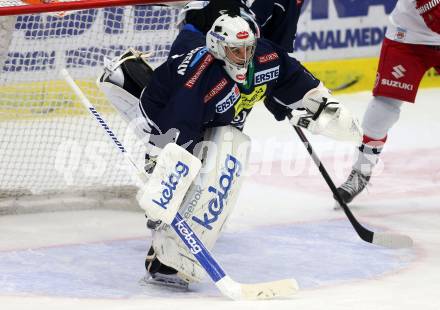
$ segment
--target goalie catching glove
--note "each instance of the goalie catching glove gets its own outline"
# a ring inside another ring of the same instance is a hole
[[[360,144],[362,140],[363,133],[361,128],[357,119],[353,117],[350,111],[336,100],[330,93],[328,89],[321,84],[317,87],[312,89],[303,97],[302,102],[303,109],[299,110],[293,110],[290,120],[292,125],[304,128],[313,134],[323,135],[336,140],[347,141],[351,141]]]

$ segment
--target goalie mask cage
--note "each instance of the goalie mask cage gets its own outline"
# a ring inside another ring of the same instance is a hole
[[[144,156],[142,146],[96,86],[95,82],[106,58],[113,58],[131,47],[144,52],[154,52],[149,61],[155,67],[165,60],[177,32],[176,24],[178,11],[183,2],[98,0],[86,1],[0,1],[0,203],[0,213],[18,212],[17,208],[27,212],[35,212],[48,209],[85,208],[100,206],[133,206],[134,182],[119,153],[115,150],[102,130],[59,75],[61,69],[66,68],[87,96],[139,163],[143,165]]]

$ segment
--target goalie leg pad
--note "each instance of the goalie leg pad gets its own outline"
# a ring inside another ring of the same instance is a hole
[[[197,175],[201,167],[201,161],[183,148],[174,143],[168,143],[159,155],[154,169],[147,182],[139,191],[137,197],[139,204],[145,211],[148,218],[152,220],[159,220],[169,225],[173,220],[191,184]]]
[[[133,124],[134,133],[142,140],[145,136],[145,132],[149,132],[149,126],[142,114],[139,104],[139,98],[142,91],[148,84],[152,76],[153,70],[147,63],[146,58],[149,55],[130,49],[121,56],[110,60],[104,58],[104,68],[96,82],[98,87],[102,91],[113,106],[120,114],[126,123]]]
[[[110,102],[116,109],[120,114],[124,121],[128,123],[137,118],[143,117],[139,105],[139,99],[134,96],[123,88],[111,82],[107,82],[99,82],[98,87],[99,85],[100,90],[104,93],[106,97]]]
[[[199,156],[203,159],[203,165],[199,175],[192,185],[181,206],[179,211],[197,235],[208,249],[213,248],[225,223],[232,211],[243,180],[243,172],[248,161],[250,142],[249,138],[240,131],[230,126],[211,129],[205,137],[204,145],[208,145],[207,152],[205,147],[200,148]],[[200,282],[206,273],[173,230],[169,226],[165,226],[160,230],[153,232],[153,247],[160,262],[177,270],[179,275],[187,281]]]
[[[140,52],[130,48],[119,57],[117,57],[111,60],[105,59],[105,64],[104,71],[97,80],[98,87],[101,82],[109,82],[121,87],[134,96],[134,97],[139,98],[143,89],[148,85],[152,77],[153,71],[152,67],[148,64],[147,60],[150,54]]]

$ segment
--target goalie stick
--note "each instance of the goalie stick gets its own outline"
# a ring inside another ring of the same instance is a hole
[[[339,203],[350,222],[360,238],[365,241],[373,244],[389,248],[407,248],[412,246],[413,240],[408,236],[395,234],[384,232],[374,232],[369,230],[360,224],[354,216],[348,206],[344,202],[338,192],[331,178],[320,160],[316,154],[307,138],[303,132],[299,127],[292,125],[301,140],[315,163],[324,179]],[[292,119],[292,114],[288,113],[288,118]]]
[[[173,229],[194,256],[210,277],[222,294],[234,300],[249,299],[270,299],[280,297],[287,297],[293,295],[298,289],[298,285],[295,279],[287,279],[275,281],[251,284],[243,284],[235,281],[229,277],[183,218],[178,212],[170,225]],[[105,121],[99,114],[72,78],[66,69],[62,69],[60,73],[61,75],[83,104],[103,128],[119,150],[130,164],[136,174],[144,183],[146,179],[146,175],[136,165],[125,148],[112,131]]]

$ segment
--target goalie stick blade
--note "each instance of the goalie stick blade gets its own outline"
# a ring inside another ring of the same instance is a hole
[[[286,298],[290,297],[298,291],[299,287],[295,279],[288,279],[269,282],[250,284],[242,284],[234,281],[228,276],[226,276],[214,284],[216,285],[223,294],[234,300],[254,300],[263,299]]]
[[[413,245],[413,241],[409,236],[386,233],[374,233],[373,239],[372,243],[376,245],[377,245],[393,249],[408,248],[412,247]]]
[[[241,290],[243,299],[265,299],[282,298],[286,298],[290,297],[296,293],[299,288],[296,280],[292,279],[287,279],[283,280],[257,284],[241,284]]]

